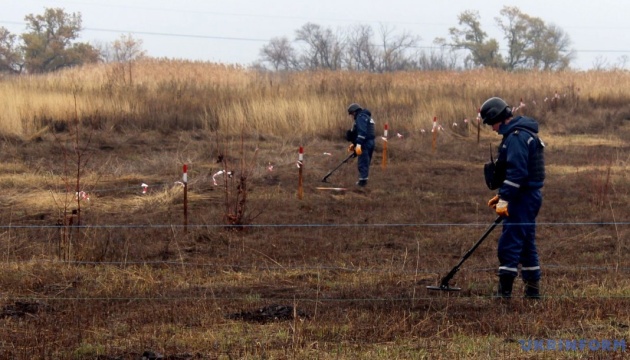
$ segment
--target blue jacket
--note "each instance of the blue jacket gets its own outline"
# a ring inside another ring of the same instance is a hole
[[[497,159],[497,163],[501,162],[505,166],[506,172],[505,179],[499,189],[500,198],[509,201],[513,200],[521,191],[528,189],[538,189],[542,188],[545,176],[544,163],[544,153],[543,155],[544,143],[538,137],[538,123],[529,117],[517,116],[511,120],[508,124],[501,124],[498,133],[504,136],[499,149],[499,155]]]
[[[375,140],[375,124],[371,116],[371,112],[367,109],[361,109],[355,116],[355,120],[353,128],[357,135],[356,138],[356,145],[362,145],[368,140]]]

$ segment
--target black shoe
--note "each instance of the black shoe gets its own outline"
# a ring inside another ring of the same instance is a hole
[[[539,299],[541,298],[540,293],[539,281],[533,281],[527,280],[523,282],[525,282],[525,286],[524,297],[528,299]]]
[[[512,296],[512,291],[514,279],[514,276],[508,275],[500,275],[499,277],[499,281],[498,290],[496,296],[503,299],[509,300]]]
[[[361,187],[365,187],[367,184],[367,180],[358,180],[360,181],[356,182],[356,185]]]

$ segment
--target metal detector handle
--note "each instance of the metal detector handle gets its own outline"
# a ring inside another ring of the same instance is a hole
[[[457,265],[441,280],[441,286],[449,287],[448,283],[451,282],[450,281],[460,269],[460,267],[464,262],[476,249],[494,229],[496,226],[502,222],[503,218],[502,216],[498,216],[481,237],[464,255]]]
[[[339,166],[343,165],[344,164],[353,158],[357,156],[356,152],[353,151],[352,153],[347,156]]]
[[[345,163],[351,159],[357,156],[356,152],[353,151],[349,156],[345,159],[344,160],[342,163],[342,164]]]
[[[488,228],[486,231],[473,247],[467,251],[458,265],[461,265],[476,249],[487,236],[493,231],[496,226],[502,222],[503,218],[502,216],[497,216],[497,217],[494,221]]]
[[[322,182],[326,182],[327,178],[332,175],[334,171],[335,171],[340,167],[351,159],[357,156],[355,152],[353,152],[347,156],[342,162],[328,173],[326,174],[322,180]]]

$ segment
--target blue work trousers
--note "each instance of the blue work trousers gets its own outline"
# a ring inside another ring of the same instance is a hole
[[[518,265],[521,264],[521,275],[524,281],[540,281],[541,273],[535,241],[536,235],[536,226],[535,221],[542,204],[542,195],[540,189],[528,189],[521,192],[516,199],[509,201],[508,210],[509,216],[503,220],[503,229],[498,243],[499,275],[513,275],[515,278],[518,274]]]
[[[359,180],[368,180],[371,161],[375,146],[375,142],[372,138],[372,140],[366,140],[362,145],[362,154],[358,156],[357,165],[358,163]]]

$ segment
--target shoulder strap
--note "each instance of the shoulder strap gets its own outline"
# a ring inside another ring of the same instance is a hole
[[[530,130],[522,127],[515,127],[513,131],[510,133],[518,134],[520,130],[521,131],[524,131],[528,133],[533,137],[538,138],[538,134],[537,134]]]
[[[518,134],[520,130],[521,131],[524,131],[531,135],[533,138],[537,140],[538,144],[544,148],[545,146],[544,142],[540,138],[537,133],[534,132],[528,129],[521,127],[515,127],[515,129],[509,134]]]

